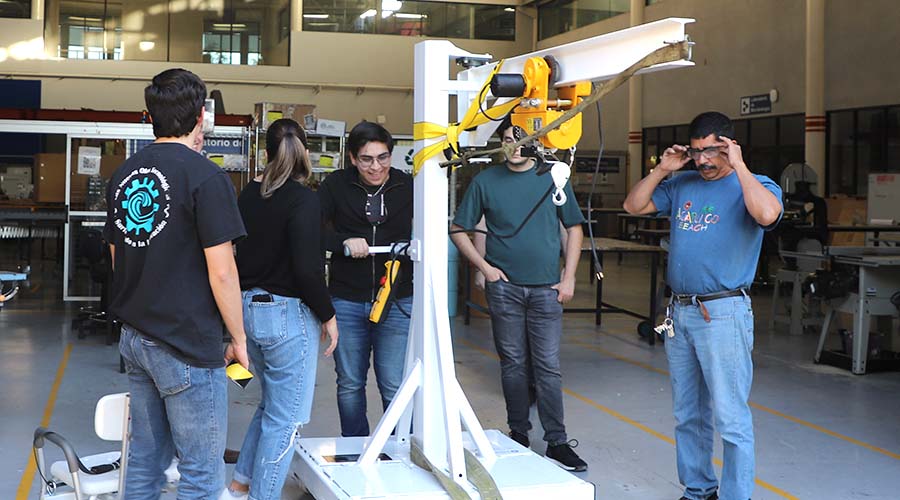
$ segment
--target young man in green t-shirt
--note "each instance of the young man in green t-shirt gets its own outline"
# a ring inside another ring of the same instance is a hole
[[[484,217],[487,227],[486,252],[483,258],[464,232],[451,233],[451,238],[463,255],[472,262],[485,277],[485,291],[490,311],[494,341],[501,363],[501,375],[511,437],[525,447],[530,445],[528,366],[533,368],[538,411],[548,445],[546,455],[568,470],[585,471],[588,465],[571,449],[563,421],[561,374],[559,359],[563,305],[574,295],[575,273],[581,250],[583,218],[570,185],[566,186],[567,203],[560,207],[555,206],[547,192],[554,186],[550,175],[537,175],[535,159],[520,156],[520,148],[506,163],[492,166],[476,176],[470,185],[457,211],[451,231],[471,230]],[[515,143],[514,129],[507,118],[497,130],[505,143]],[[565,266],[561,276],[559,266],[560,222],[565,228]],[[535,205],[539,205],[529,220],[523,224]]]

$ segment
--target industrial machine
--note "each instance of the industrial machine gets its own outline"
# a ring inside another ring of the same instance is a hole
[[[304,438],[297,441],[294,473],[317,499],[386,498],[551,498],[594,499],[594,486],[563,470],[495,430],[484,431],[456,378],[449,327],[447,285],[448,193],[447,172],[441,167],[455,167],[485,161],[486,156],[499,150],[481,150],[503,116],[512,111],[512,121],[524,131],[519,142],[499,149],[508,154],[523,145],[543,160],[553,182],[555,203],[570,174],[570,165],[556,160],[555,151],[574,148],[580,136],[579,112],[637,72],[645,72],[692,65],[684,27],[691,19],[671,18],[493,63],[489,54],[473,54],[442,40],[423,41],[415,46],[415,131],[417,152],[414,158],[414,237],[407,251],[415,266],[414,302],[403,382],[372,436],[353,438]],[[459,123],[448,124],[450,94],[457,96]],[[448,61],[455,60],[468,68],[452,79],[448,74]],[[502,92],[490,106],[486,105],[487,90]],[[520,76],[502,77],[491,86],[492,79],[499,74]],[[590,82],[600,82],[592,92]]]

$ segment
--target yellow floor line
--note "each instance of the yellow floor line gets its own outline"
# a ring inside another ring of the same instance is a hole
[[[750,402],[750,406],[754,408],[782,418],[833,437],[895,459],[900,460],[900,454],[872,445],[848,436],[835,432],[823,427],[765,406],[756,403]],[[592,350],[626,363],[643,368],[647,370],[667,376],[669,375],[668,371],[657,368],[647,364],[624,357],[593,345],[581,342],[575,342],[572,344]]]
[[[66,346],[61,360],[59,364],[55,379],[49,394],[40,425],[42,427],[48,427],[52,416],[59,388],[61,384],[73,345],[71,343]],[[31,488],[36,470],[36,466],[33,453],[29,452],[28,463],[21,479],[16,496],[16,500],[27,500],[28,494]]]
[[[674,446],[675,442],[673,438],[658,432],[651,428],[607,407],[596,402],[589,398],[569,389],[563,388],[564,393],[580,401],[604,412],[617,419],[635,427],[653,436]],[[790,500],[798,500],[798,497],[759,479],[755,479],[755,484],[783,498]],[[497,355],[469,341],[462,339],[457,339],[458,342],[478,352],[495,359],[499,359]],[[656,371],[653,367],[636,362],[632,363]],[[720,467],[722,466],[722,461],[714,457],[713,462]],[[597,350],[592,346],[585,344],[578,344]],[[620,357],[610,354],[618,360]],[[625,358],[622,358],[623,361],[631,362]]]

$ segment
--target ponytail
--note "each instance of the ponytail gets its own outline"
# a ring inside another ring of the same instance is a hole
[[[271,125],[267,134],[267,150],[270,160],[263,174],[261,184],[261,196],[266,200],[289,180],[301,182],[308,178],[311,172],[311,165],[305,144],[298,134],[305,140],[305,134],[293,120],[278,120]],[[277,145],[276,153],[272,157],[272,148]]]

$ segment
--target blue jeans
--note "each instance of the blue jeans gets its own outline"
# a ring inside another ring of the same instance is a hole
[[[273,302],[252,302],[252,297],[259,294],[268,295],[266,290],[255,288],[243,292],[243,315],[249,356],[252,362],[255,379],[259,381],[263,395],[248,428],[233,475],[234,480],[250,486],[250,498],[256,500],[279,499],[292,457],[293,443],[300,426],[309,422],[314,392],[320,333],[320,323],[305,303],[298,299],[271,294]]]
[[[539,417],[544,431],[543,439],[551,445],[561,444],[567,441],[564,423],[560,361],[559,362],[563,305],[557,301],[558,292],[548,286],[522,286],[500,280],[486,283],[485,292],[490,312],[494,341],[501,363],[501,380],[507,411],[509,429],[527,435],[531,427],[529,416],[530,399],[529,394],[529,372],[533,371]]]
[[[158,500],[165,482],[164,472],[176,453],[179,459],[178,470],[181,476],[178,488],[178,499],[215,500],[223,489],[225,476],[223,457],[226,439],[227,407],[226,377],[224,368],[200,368],[191,366],[175,358],[171,353],[128,325],[123,325],[119,346],[129,378],[131,417],[131,439],[124,498],[128,500]]]
[[[754,439],[752,417],[748,402],[752,381],[753,316],[750,298],[739,296],[704,302],[712,321],[706,322],[698,305],[674,305],[673,316],[675,335],[665,341],[673,394],[678,479],[686,487],[684,496],[691,499],[703,499],[718,488],[712,461],[713,445],[713,418],[723,441],[724,451],[722,475],[719,498],[723,500],[748,500],[751,496],[754,484]]]
[[[366,387],[370,356],[374,357],[374,370],[384,409],[389,405],[402,382],[409,330],[410,319],[398,309],[398,305],[409,315],[412,311],[412,296],[395,300],[380,324],[373,324],[368,319],[373,304],[366,302],[356,302],[333,297],[333,302],[340,331],[340,339],[334,352],[335,368],[337,375],[337,398],[342,436],[369,436],[369,426],[367,415]]]

